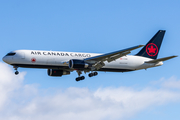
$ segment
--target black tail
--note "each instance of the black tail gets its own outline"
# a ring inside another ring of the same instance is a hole
[[[156,59],[160,50],[161,45],[165,32],[165,30],[159,30],[153,37],[141,50],[138,54],[135,55],[140,56],[147,57],[149,58]]]

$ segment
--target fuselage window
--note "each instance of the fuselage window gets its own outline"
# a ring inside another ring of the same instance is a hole
[[[17,53],[11,52],[6,55],[7,56],[13,56]]]

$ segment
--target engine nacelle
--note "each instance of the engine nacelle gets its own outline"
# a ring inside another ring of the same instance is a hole
[[[48,69],[48,71],[47,71],[49,76],[57,76],[61,77],[63,75],[69,75],[70,73],[70,71],[66,71],[55,69]]]
[[[85,64],[84,60],[72,59],[70,60],[69,61],[69,68],[79,69],[86,68],[90,65],[86,63]]]

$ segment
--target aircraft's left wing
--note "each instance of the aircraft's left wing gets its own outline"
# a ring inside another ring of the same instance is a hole
[[[88,63],[92,64],[92,68],[90,69],[95,70],[97,70],[101,68],[105,65],[104,63],[105,61],[110,62],[111,62],[117,59],[130,53],[131,53],[130,51],[134,50],[143,46],[145,45],[139,45],[137,46],[136,46],[129,48],[113,52],[105,54],[92,57],[84,59],[85,62]]]

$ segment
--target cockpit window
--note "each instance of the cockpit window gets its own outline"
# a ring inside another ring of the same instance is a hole
[[[11,52],[6,55],[7,56],[12,56],[16,54],[15,52]]]

